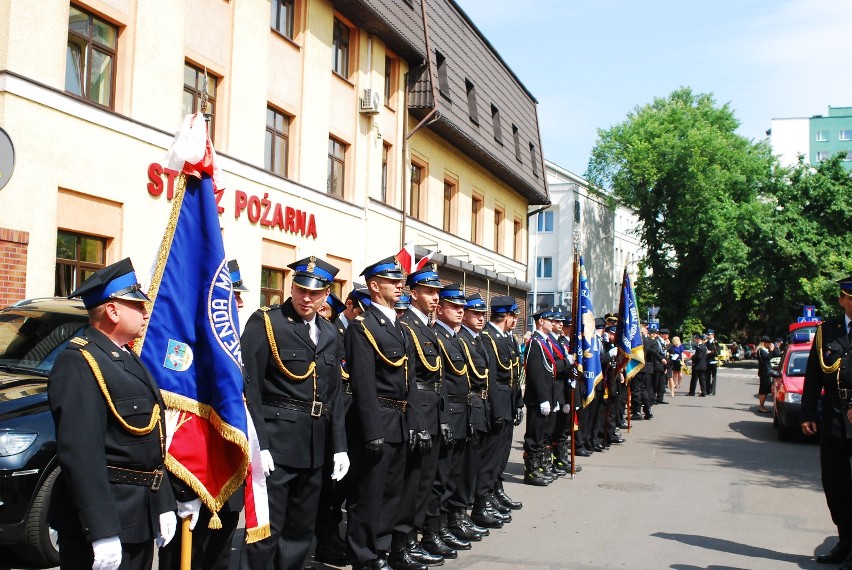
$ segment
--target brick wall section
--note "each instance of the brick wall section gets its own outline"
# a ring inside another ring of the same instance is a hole
[[[0,228],[0,307],[5,307],[25,298],[26,294],[26,273],[29,233],[22,231]]]

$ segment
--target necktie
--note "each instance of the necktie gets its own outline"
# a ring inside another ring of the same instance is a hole
[[[848,324],[848,335],[852,336],[852,320],[850,320]]]
[[[314,344],[318,346],[319,334],[319,330],[316,324],[315,320],[305,323],[309,330],[309,335]]]

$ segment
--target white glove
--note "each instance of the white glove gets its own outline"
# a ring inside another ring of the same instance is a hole
[[[562,407],[562,412],[566,414],[567,414],[570,412],[571,408],[570,404],[564,404]]]
[[[267,450],[261,450],[261,463],[265,478],[269,476],[275,469],[274,462],[270,452]]]
[[[614,358],[618,355],[618,347],[614,346],[609,351],[609,355]]]
[[[575,389],[576,387],[576,380],[571,380],[569,383],[572,389]]]
[[[177,520],[174,510],[159,514],[159,530],[160,536],[157,538],[156,542],[159,547],[164,547],[171,541],[175,534],[177,527]]]
[[[551,405],[549,401],[544,401],[539,404],[540,410],[541,413],[546,416],[550,414],[551,410]]]
[[[121,562],[122,556],[122,547],[118,535],[96,540],[92,542],[93,553],[94,555],[93,570],[114,570],[118,568]]]
[[[202,503],[199,497],[195,499],[187,502],[177,502],[177,516],[182,519],[190,518],[189,530],[194,530],[198,520]]]
[[[575,354],[571,353],[570,352],[567,356],[567,358],[568,362],[572,365],[574,364],[576,359]]]
[[[333,472],[331,478],[335,481],[339,481],[343,479],[348,472],[350,465],[350,461],[346,452],[338,452],[333,455]]]

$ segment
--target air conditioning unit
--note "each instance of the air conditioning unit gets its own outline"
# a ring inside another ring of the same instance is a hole
[[[379,114],[382,103],[381,96],[377,91],[368,88],[364,90],[363,96],[360,100],[360,111],[362,114],[373,115]]]

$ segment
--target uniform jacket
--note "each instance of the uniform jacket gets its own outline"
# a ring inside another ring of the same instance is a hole
[[[324,464],[327,429],[332,431],[333,452],[347,452],[345,428],[345,411],[342,404],[339,344],[339,333],[331,323],[319,317],[315,320],[319,330],[319,344],[315,345],[310,336],[308,326],[296,312],[290,299],[283,304],[259,309],[249,318],[241,339],[243,365],[249,378],[246,393],[250,411],[256,428],[261,449],[268,449],[276,463],[295,468],[318,468]],[[318,401],[331,406],[331,414],[315,417],[306,412],[278,406],[269,399],[278,397],[310,403]],[[269,317],[279,357],[287,371],[282,370],[271,349],[265,326],[264,313]],[[312,373],[302,380],[312,363],[316,365],[316,396]]]
[[[542,343],[547,344],[547,340],[539,331],[535,331],[530,339],[526,353],[526,384],[524,396],[524,404],[535,407],[544,402],[550,402],[552,406],[557,400],[555,392],[556,387],[554,369],[556,374],[564,371],[567,367],[567,361],[555,358],[553,363],[550,359],[553,354],[552,349],[547,345],[550,354],[542,347]]]
[[[839,397],[838,388],[852,389],[852,338],[847,334],[844,317],[829,319],[820,325],[822,336],[821,346],[823,362],[828,368],[840,360],[840,368],[832,373],[823,372],[820,362],[820,348],[815,338],[807,363],[802,399],[802,422],[818,422],[818,406],[821,390],[825,389],[820,430],[822,434],[840,438],[846,437],[845,418],[846,407]]]
[[[497,330],[492,324],[488,322],[481,332],[482,343],[488,355],[489,361],[493,364],[492,368],[494,375],[489,383],[489,391],[488,395],[493,417],[506,421],[513,421],[515,408],[513,400],[512,377],[514,370],[514,360],[513,341],[502,332]]]
[[[696,346],[692,358],[692,370],[698,372],[708,370],[707,354],[707,349],[706,344],[702,343]]]
[[[381,438],[388,443],[399,443],[408,440],[408,424],[405,414],[400,410],[379,406],[379,397],[415,405],[417,401],[414,362],[415,356],[413,346],[407,339],[402,327],[389,319],[374,305],[370,305],[365,312],[348,326],[345,337],[345,350],[353,395],[352,420],[353,433],[348,434],[351,440],[361,443]],[[366,332],[370,333],[381,355],[377,354]],[[392,362],[400,365],[389,364],[385,360]]]
[[[414,429],[426,429],[431,435],[436,436],[440,434],[440,424],[445,422],[443,418],[444,409],[442,393],[443,387],[443,366],[434,371],[427,369],[427,365],[431,368],[441,363],[441,357],[437,339],[436,332],[425,323],[414,313],[409,309],[401,318],[403,329],[414,345],[415,375],[416,381],[437,388],[432,390],[417,389],[418,406],[412,406],[412,411],[417,415],[409,414],[409,421]]]
[[[708,354],[707,358],[708,362],[708,366],[718,366],[718,355],[719,349],[717,341],[713,340],[705,343],[707,350]]]
[[[665,357],[665,351],[661,347],[660,337],[654,338],[649,335],[643,341],[643,345],[645,357],[645,365],[644,370],[649,373],[664,372],[667,366],[662,361]]]
[[[348,417],[348,413],[351,407],[352,402],[351,389],[348,378],[348,370],[345,357],[345,348],[344,341],[346,329],[349,323],[344,324],[344,321],[339,317],[332,323],[338,332],[338,354],[341,359],[341,398],[343,402],[344,410]],[[349,428],[347,423],[347,432]]]
[[[444,382],[443,391],[445,401],[446,419],[454,435],[454,439],[465,439],[468,434],[470,422],[470,408],[466,400],[470,395],[470,389],[465,356],[457,337],[440,324],[436,324],[434,328],[443,359]],[[454,401],[464,397],[465,402]],[[456,372],[465,370],[461,375]]]
[[[487,397],[491,387],[491,379],[494,375],[493,364],[489,362],[487,354],[480,334],[474,337],[466,327],[461,327],[456,337],[462,346],[466,359],[471,387],[470,399],[471,403],[471,424],[476,431],[489,431],[491,419],[491,407]],[[483,393],[486,397],[482,398]]]
[[[157,385],[134,352],[121,348],[94,327],[88,326],[75,337],[86,341],[84,346],[72,341],[57,359],[49,380],[48,397],[56,428],[58,460],[62,469],[53,496],[53,525],[59,532],[82,533],[88,541],[119,535],[123,543],[139,543],[153,540],[159,529],[158,515],[177,508],[167,474],[156,492],[145,486],[109,482],[107,466],[151,472],[164,466],[165,407]],[[81,349],[89,353],[97,364],[114,407],[127,424],[135,428],[148,426],[155,405],[159,406],[162,424],[146,435],[135,435],[126,430],[112,413],[90,366],[84,358]]]

